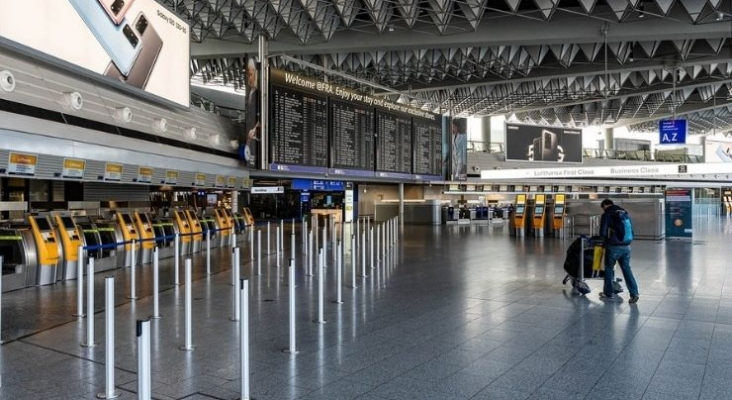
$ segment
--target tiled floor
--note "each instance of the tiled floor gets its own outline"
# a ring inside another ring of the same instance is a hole
[[[568,241],[509,238],[503,228],[406,226],[398,250],[350,289],[350,257],[346,257],[342,305],[331,303],[335,296],[335,269],[330,265],[325,282],[325,324],[317,324],[317,280],[299,269],[296,278],[298,355],[288,354],[288,283],[282,279],[285,269],[275,267],[271,256],[260,275],[253,276],[246,248],[243,253],[243,275],[250,278],[251,396],[256,399],[477,399],[732,399],[732,291],[728,277],[728,222],[702,222],[693,241],[637,241],[633,246],[633,267],[641,289],[641,300],[635,307],[623,302],[601,302],[597,296],[601,280],[589,281],[594,291],[586,297],[575,296],[561,283],[564,273],[561,267]],[[7,293],[3,296],[3,345],[0,349],[2,380],[0,399],[91,399],[104,390],[104,351],[103,274],[97,278],[96,348],[84,348],[86,320],[75,320],[75,283]],[[193,294],[193,352],[178,350],[184,342],[183,287],[172,286],[172,261],[162,261],[161,319],[152,321],[152,365],[153,397],[157,399],[233,399],[239,397],[238,324],[232,321],[232,292],[228,250],[214,254],[214,275],[206,276],[203,258],[197,258]],[[128,301],[128,270],[116,270],[116,384],[124,399],[137,398],[135,321],[152,313],[150,266],[138,268],[138,301]]]

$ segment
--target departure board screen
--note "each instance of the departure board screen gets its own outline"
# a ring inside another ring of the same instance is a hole
[[[412,173],[412,136],[411,117],[383,112],[376,112],[376,131],[378,136],[376,170],[383,171],[405,173]]]
[[[331,100],[330,114],[332,123],[332,141],[331,168],[343,168],[368,171],[373,171],[375,167],[374,118],[374,108],[358,105],[353,103]]]
[[[273,85],[271,85],[272,104],[271,110],[270,145],[273,163],[283,164],[302,165],[320,167],[328,167],[328,102],[326,97]]]
[[[441,127],[436,119],[413,118],[413,132],[415,151],[414,174],[440,175],[442,168]]]

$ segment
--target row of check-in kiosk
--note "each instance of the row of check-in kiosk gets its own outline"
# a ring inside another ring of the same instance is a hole
[[[519,237],[530,236],[540,237],[551,236],[559,237],[563,235],[565,227],[567,210],[566,207],[566,198],[565,194],[555,194],[550,198],[544,194],[535,194],[532,199],[526,194],[517,194],[515,200],[514,204],[509,216],[510,220],[510,235]]]
[[[156,217],[146,212],[130,211],[116,211],[106,218],[76,215],[71,212],[54,212],[43,215],[28,215],[24,221],[8,221],[0,226],[0,255],[3,259],[2,266],[2,292],[34,286],[52,284],[60,281],[76,279],[80,245],[85,249],[82,257],[95,257],[95,272],[133,265],[133,253],[135,265],[152,262],[152,250],[157,244],[160,258],[174,256],[174,245],[175,235],[179,235],[179,252],[183,255],[200,252],[208,230],[212,247],[230,246],[232,233],[239,234],[254,223],[251,213],[245,208],[242,213],[233,213],[227,208],[214,208],[199,215],[193,210],[174,210],[169,217]]]

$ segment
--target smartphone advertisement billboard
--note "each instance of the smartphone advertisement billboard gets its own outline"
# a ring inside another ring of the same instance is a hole
[[[732,140],[722,137],[715,137],[709,136],[703,138],[704,144],[703,150],[704,152],[704,163],[732,163]]]
[[[4,39],[97,73],[111,80],[115,80],[185,107],[189,107],[189,25],[154,0],[0,0],[0,37]]]
[[[533,126],[517,124],[506,124],[506,160],[523,161],[532,161],[582,163],[582,131],[578,129],[569,129],[541,126]]]

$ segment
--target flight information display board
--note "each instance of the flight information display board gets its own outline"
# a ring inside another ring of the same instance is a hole
[[[328,101],[327,97],[290,89],[284,87],[272,85],[271,90],[272,102],[271,113],[271,161],[278,164],[300,165],[327,168],[328,164]]]
[[[411,117],[377,111],[376,116],[377,146],[376,169],[380,171],[404,173],[408,174],[412,173],[412,140]]]
[[[441,128],[438,121],[434,119],[413,118],[413,132],[415,151],[414,174],[439,175],[442,170],[442,148],[441,141],[442,137]]]
[[[331,163],[331,168],[341,168],[368,171],[373,171],[375,167],[374,124],[374,108],[358,105],[353,103],[331,100],[330,114],[331,118],[331,142],[332,146]]]

